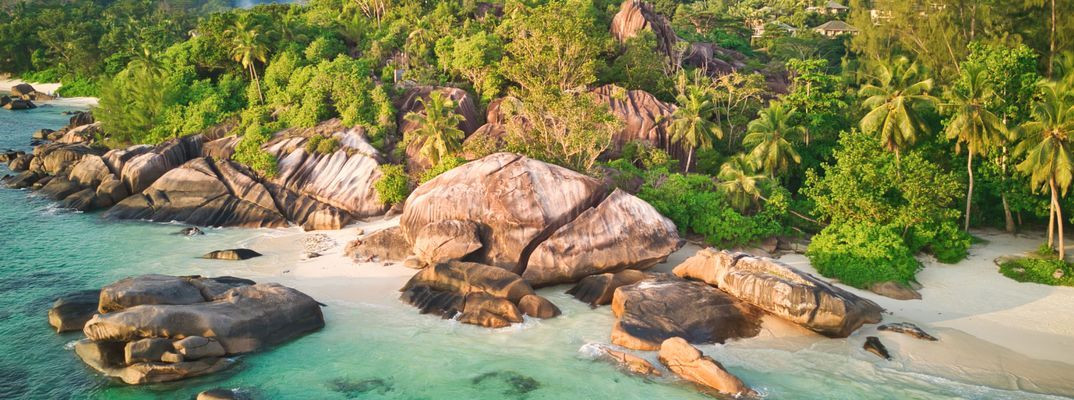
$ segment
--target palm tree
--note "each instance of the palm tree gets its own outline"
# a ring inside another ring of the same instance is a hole
[[[962,90],[953,90],[949,95],[951,101],[947,106],[953,110],[953,115],[946,129],[946,138],[956,140],[956,153],[960,151],[963,143],[967,151],[967,161],[968,183],[964,220],[964,229],[968,232],[970,220],[971,204],[974,187],[973,160],[974,155],[984,155],[992,147],[1003,143],[1007,134],[1007,128],[1002,119],[987,109],[985,102],[994,94],[986,84],[982,68],[973,67],[964,70],[968,78]]]
[[[1021,126],[1024,139],[1015,149],[1017,154],[1026,153],[1026,159],[1017,166],[1018,170],[1030,176],[1031,186],[1035,189],[1047,188],[1051,196],[1048,245],[1054,248],[1054,227],[1058,226],[1058,249],[1060,258],[1065,260],[1063,218],[1058,196],[1065,196],[1074,175],[1074,163],[1072,159],[1070,138],[1074,133],[1074,99],[1067,87],[1053,83],[1042,84],[1041,98],[1033,107],[1031,113],[1032,119]]]
[[[717,176],[719,189],[724,193],[732,207],[740,212],[744,213],[751,207],[756,207],[762,196],[759,184],[767,178],[763,175],[757,174],[754,162],[747,156],[743,154],[737,154],[723,163]]]
[[[902,149],[915,143],[919,134],[928,129],[916,111],[917,106],[934,103],[935,99],[929,94],[933,87],[933,79],[919,80],[922,70],[917,63],[911,63],[904,56],[889,65],[879,65],[876,69],[873,83],[864,85],[859,91],[859,95],[865,98],[863,105],[869,111],[859,123],[863,132],[879,135],[883,145],[886,149],[895,153],[898,161]]]
[[[773,178],[790,170],[792,162],[796,164],[801,162],[800,156],[788,139],[804,133],[804,126],[792,126],[790,122],[796,112],[794,109],[788,109],[782,102],[772,102],[768,107],[760,112],[758,119],[750,122],[747,127],[747,133],[742,142],[743,146],[752,147],[749,156],[760,168]]]
[[[723,131],[718,125],[709,119],[715,112],[715,105],[709,92],[703,88],[696,86],[686,86],[676,98],[679,106],[670,117],[670,123],[667,130],[669,143],[675,143],[685,145],[688,149],[688,155],[684,172],[688,172],[695,150],[699,148],[712,148],[715,138],[723,138]]]
[[[154,79],[160,79],[164,71],[164,66],[160,59],[147,48],[143,48],[142,53],[134,55],[128,65],[137,69],[144,71],[150,77]]]
[[[249,19],[244,15],[237,19],[233,27],[225,32],[231,37],[232,43],[231,55],[233,60],[238,62],[248,71],[256,86],[261,103],[264,103],[264,97],[260,85],[259,78],[256,67],[256,62],[266,63],[267,59],[267,47],[260,35],[258,28],[255,24],[250,23]]]
[[[406,120],[419,125],[412,132],[412,140],[425,139],[419,153],[424,156],[434,165],[438,164],[441,158],[459,150],[465,134],[457,127],[461,122],[466,121],[464,117],[454,112],[455,103],[440,92],[432,92],[428,99],[422,98],[418,99],[424,109],[422,113],[412,112],[405,115]]]

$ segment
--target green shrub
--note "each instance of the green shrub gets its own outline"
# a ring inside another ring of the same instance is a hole
[[[966,258],[968,249],[973,241],[971,236],[959,228],[954,221],[946,221],[939,224],[930,224],[911,228],[908,247],[915,253],[923,251],[933,255],[939,262],[947,264],[954,264]]]
[[[817,271],[827,277],[838,279],[845,284],[860,288],[866,288],[875,283],[892,281],[906,284],[912,280],[920,265],[896,227],[871,224],[847,224],[832,224],[813,237],[806,254]]]
[[[465,163],[465,159],[455,156],[445,156],[434,166],[428,169],[421,174],[419,181],[419,183],[424,183],[436,177],[445,172],[455,168]]]
[[[401,203],[405,201],[410,192],[410,186],[409,177],[406,173],[402,165],[385,164],[380,166],[383,175],[374,183],[374,187],[381,202],[386,205],[393,205]]]
[[[88,78],[76,77],[77,78],[64,79],[61,87],[57,90],[57,94],[64,97],[95,97],[99,95],[99,88],[97,80]]]
[[[1003,275],[1020,282],[1031,282],[1057,286],[1074,286],[1074,270],[1069,263],[1055,259],[1024,258],[1005,262],[1000,265],[1000,271]],[[1058,279],[1054,278],[1055,270],[1063,270],[1063,275]]]
[[[255,171],[270,178],[277,176],[277,158],[260,147],[273,138],[272,129],[263,125],[266,115],[265,108],[257,107],[245,110],[241,116],[240,126],[245,126],[242,137],[236,146],[232,159],[249,167]]]
[[[305,145],[305,151],[310,154],[315,154],[326,155],[336,152],[340,147],[340,142],[334,137],[325,137],[321,135],[312,135],[307,141]]]

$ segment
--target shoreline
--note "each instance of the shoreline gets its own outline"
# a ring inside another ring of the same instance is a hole
[[[36,90],[40,92],[55,96],[55,94],[63,84],[59,83],[32,83],[26,82],[20,79],[5,78],[0,78],[0,94],[4,95],[8,95],[13,87],[19,84],[28,83]],[[34,103],[40,105],[54,105],[91,108],[97,106],[99,99],[95,97],[73,97],[67,98],[59,97],[53,100],[35,100]]]
[[[1033,250],[1039,242],[1035,235],[1011,237],[1001,232],[977,231],[989,242],[974,245],[967,259],[953,266],[928,262],[919,275],[923,300],[898,301],[840,284],[842,288],[874,301],[887,309],[882,323],[911,322],[941,339],[937,342],[925,342],[905,335],[878,331],[876,325],[867,325],[847,339],[829,339],[772,316],[765,316],[762,335],[722,345],[701,345],[696,347],[728,364],[758,370],[770,369],[764,360],[743,356],[737,352],[789,352],[791,357],[848,357],[847,361],[870,363],[877,373],[920,375],[990,388],[1062,396],[1074,396],[1074,350],[1074,316],[1063,307],[1074,303],[1074,289],[1016,282],[1001,275],[992,261],[997,256]],[[398,224],[397,217],[351,224],[342,230],[303,232],[296,228],[269,230],[237,244],[262,252],[265,256],[210,271],[216,275],[233,275],[281,283],[298,289],[331,306],[352,308],[364,305],[398,305],[398,290],[416,272],[398,263],[356,263],[342,254],[348,242],[358,237],[358,228],[367,234]],[[303,259],[302,240],[313,235],[324,235],[336,243],[318,258]],[[860,349],[866,336],[879,336],[894,356],[893,361],[884,361]],[[689,243],[650,271],[666,272],[701,248]],[[819,277],[803,255],[789,254],[777,259]],[[564,292],[571,285],[562,285],[538,290],[545,294]],[[530,329],[529,323],[507,329]]]

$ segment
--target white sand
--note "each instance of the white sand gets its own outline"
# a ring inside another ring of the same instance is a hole
[[[944,265],[929,261],[917,277],[923,286],[922,300],[900,301],[844,286],[849,291],[877,302],[888,310],[884,322],[910,321],[940,338],[940,342],[925,342],[905,335],[877,331],[875,325],[866,326],[847,339],[829,339],[777,318],[766,317],[762,334],[756,338],[730,343],[727,349],[769,349],[807,357],[817,352],[853,358],[855,362],[871,365],[880,373],[926,374],[967,383],[997,388],[1074,396],[1074,288],[1018,283],[1001,275],[993,261],[996,257],[1032,251],[1042,242],[1039,236],[1012,236],[997,232],[976,232],[989,243],[974,245],[967,260],[955,265]],[[398,218],[386,220],[376,218],[338,231],[304,232],[297,229],[273,230],[241,244],[262,252],[265,256],[214,271],[218,275],[228,274],[278,282],[297,288],[328,304],[390,304],[398,301],[398,290],[416,272],[397,263],[356,263],[343,255],[346,244],[357,238],[359,228],[366,234],[398,224]],[[303,259],[303,239],[313,235],[325,235],[336,243],[317,258]],[[884,361],[860,349],[866,336],[879,336],[894,356],[894,361]],[[666,272],[701,248],[696,245],[687,245],[653,270]],[[781,260],[805,271],[816,274],[803,255],[786,255]],[[701,346],[704,351],[732,357],[731,353],[713,346]]]
[[[42,104],[64,105],[82,107],[95,107],[98,103],[98,99],[94,97],[74,97],[70,98],[58,98],[54,100],[36,100],[35,103]],[[62,85],[61,83],[30,83],[36,91],[55,96],[57,92]],[[13,87],[19,84],[26,83],[20,79],[5,78],[0,78],[0,94],[8,94]]]

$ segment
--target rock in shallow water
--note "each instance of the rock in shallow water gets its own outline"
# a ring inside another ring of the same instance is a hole
[[[100,295],[100,290],[86,290],[62,296],[55,301],[49,310],[48,315],[50,325],[57,329],[57,332],[77,331],[81,331],[88,320],[98,311],[98,307]]]
[[[261,256],[262,254],[252,250],[239,248],[240,249],[217,250],[203,255],[202,258],[207,259],[219,260],[238,261],[245,260]]]
[[[713,389],[721,393],[737,396],[745,395],[750,396],[757,394],[738,378],[729,372],[718,362],[692,346],[683,338],[675,337],[665,340],[661,345],[659,351],[659,360],[671,371],[682,378],[700,385],[704,387]]]
[[[878,337],[874,336],[868,336],[863,346],[863,349],[880,357],[886,360],[890,360],[891,357],[888,351]]]
[[[616,273],[607,273],[589,276],[583,279],[566,292],[580,301],[587,303],[594,307],[597,306],[611,304],[615,290],[620,287],[633,284],[647,278],[649,275],[643,272],[635,270],[626,270]]]
[[[681,337],[692,343],[723,343],[730,339],[755,337],[760,331],[762,313],[753,307],[703,283],[689,281],[671,276],[662,276],[618,288],[615,292],[612,303],[612,312],[618,319],[612,330],[612,343],[631,349],[642,350],[657,350],[664,340],[674,337]]]
[[[770,313],[830,337],[846,337],[864,324],[880,322],[882,308],[872,301],[862,298],[801,271],[771,259],[754,257],[741,253],[703,249],[674,269],[675,275],[704,282]]]

